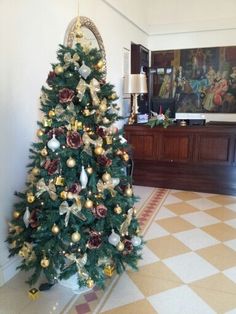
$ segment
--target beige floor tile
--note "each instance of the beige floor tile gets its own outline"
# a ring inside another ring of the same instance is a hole
[[[184,202],[180,202],[182,203],[172,204],[165,205],[166,208],[170,210],[177,215],[181,215],[190,213],[198,211],[199,210],[195,207],[191,206],[191,205]]]
[[[223,223],[218,223],[216,224],[200,228],[209,234],[214,237],[218,240],[222,241],[226,241],[231,240],[236,238],[236,229],[233,228]]]
[[[226,204],[236,203],[236,198],[234,197],[229,196],[225,195],[214,195],[207,198],[212,201],[213,201],[222,205],[228,205]]]
[[[132,280],[145,297],[165,291],[176,287],[182,284],[181,280],[166,266],[161,262],[158,262],[142,267],[139,272],[133,272],[129,271],[128,274]]]
[[[220,270],[224,270],[228,268],[234,267],[236,264],[236,252],[223,244],[218,244],[213,246],[198,250],[196,253],[202,257]]]
[[[183,199],[181,200],[186,201],[194,199],[201,198],[201,196],[197,193],[189,191],[179,191],[175,193],[174,192],[174,196],[180,198],[178,199]]]
[[[173,233],[184,231],[195,228],[195,226],[194,226],[185,220],[179,217],[170,217],[172,218],[163,219],[159,221],[158,222],[159,225],[168,231],[168,232]]]
[[[226,312],[236,308],[236,284],[234,283],[221,273],[220,273],[199,281],[195,282],[190,285],[191,289],[197,293],[200,297],[216,311],[216,313],[221,314],[226,313]]]
[[[147,300],[142,300],[140,301],[116,308],[108,311],[102,312],[100,313],[107,314],[155,314],[157,313],[151,305]]]
[[[171,236],[166,236],[148,241],[147,246],[157,256],[161,259],[163,259],[171,257],[188,252],[191,250],[187,247],[181,242],[172,236],[170,235]]]
[[[223,221],[227,220],[234,219],[236,218],[236,212],[233,211],[224,207],[217,207],[219,208],[215,208],[207,210],[205,212],[214,217],[218,219]]]

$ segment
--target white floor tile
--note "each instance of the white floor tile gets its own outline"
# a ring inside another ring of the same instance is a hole
[[[143,295],[133,282],[126,273],[123,273],[119,279],[117,284],[116,284],[106,302],[103,307],[101,311],[101,313],[105,311],[111,310],[113,308],[134,302],[145,298],[144,297]]]
[[[154,220],[158,220],[172,217],[176,216],[176,214],[172,212],[172,211],[163,206],[162,206],[160,210],[157,214],[155,218],[154,219]]]
[[[219,207],[219,204],[210,200],[202,198],[197,199],[191,200],[190,200],[185,203],[187,203],[200,210],[205,210]]]
[[[196,228],[197,229],[186,230],[188,231],[179,232],[172,235],[192,250],[196,250],[218,244],[220,242],[205,232],[201,230]]]
[[[231,240],[223,242],[224,244],[225,245],[229,247],[235,251],[236,251],[236,239],[232,239],[234,240]]]
[[[24,308],[32,302],[28,297],[28,290],[26,289],[15,289],[8,287],[6,285],[0,288],[0,313],[3,314],[18,314],[23,313]]]
[[[236,309],[234,309],[225,313],[223,314],[236,314]]]
[[[223,222],[225,223],[236,229],[236,219],[232,219],[230,220]]]
[[[184,285],[179,287],[172,289],[150,297],[148,297],[148,300],[152,305],[157,312],[161,314],[216,314],[216,312],[211,309],[198,295],[187,286]]]
[[[199,212],[195,212],[181,215],[181,219],[182,218],[189,222],[195,226],[200,228],[204,226],[211,225],[219,222],[221,221],[216,218],[211,216],[204,212],[200,211]]]
[[[155,222],[153,222],[146,233],[144,237],[144,239],[145,241],[150,240],[156,238],[162,237],[170,234],[168,233],[170,232],[168,232],[163,228]]]
[[[181,280],[185,283],[190,283],[197,280],[210,276],[219,272],[219,270],[218,270],[205,260],[195,253],[194,252],[190,252],[190,253],[183,254],[163,260],[163,261]]]
[[[235,283],[236,283],[236,267],[232,267],[232,268],[227,269],[222,272],[226,275],[224,276],[226,276]]]
[[[231,204],[225,205],[226,208],[230,209],[235,212],[236,212],[236,203]]]
[[[176,204],[182,202],[182,200],[173,195],[169,194],[166,199],[165,198],[164,205],[166,205],[175,204],[176,202]]]
[[[142,255],[143,259],[139,261],[138,265],[139,267],[149,264],[156,262],[160,260],[146,245],[143,248]]]

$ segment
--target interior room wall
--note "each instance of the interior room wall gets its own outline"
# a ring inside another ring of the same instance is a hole
[[[194,48],[203,47],[211,47],[236,46],[236,0],[228,0],[224,2],[220,0],[211,0],[207,1],[203,0],[194,1],[190,3],[188,0],[171,0],[167,1],[155,0],[147,0],[147,12],[148,25],[147,30],[149,34],[148,41],[148,47],[151,51]],[[205,114],[206,121],[236,121],[236,114]]]
[[[0,115],[1,119],[0,130],[0,144],[1,148],[0,161],[0,244],[0,286],[15,274],[15,268],[18,262],[17,258],[8,259],[7,245],[5,241],[7,234],[7,222],[11,216],[15,199],[13,195],[15,190],[20,191],[24,190],[30,143],[34,141],[37,128],[36,122],[39,118],[39,99],[41,86],[45,84],[51,63],[56,62],[56,53],[59,44],[63,42],[67,27],[72,19],[78,14],[78,0],[72,0],[40,0],[1,0],[0,5],[1,18],[0,23],[1,53],[0,64]],[[116,10],[102,0],[80,0],[79,11],[81,16],[87,16],[95,23],[103,39],[107,57],[107,80],[114,84],[118,95],[122,96],[123,47],[130,48],[131,41],[147,45],[147,35]]]

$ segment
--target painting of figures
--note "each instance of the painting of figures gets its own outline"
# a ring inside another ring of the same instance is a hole
[[[236,113],[236,46],[230,47],[201,48],[154,52],[155,58],[155,66],[159,69],[168,67],[172,69],[171,80],[169,80],[168,75],[164,75],[157,95],[161,98],[167,98],[171,96],[175,101],[175,108],[176,112],[208,113]]]

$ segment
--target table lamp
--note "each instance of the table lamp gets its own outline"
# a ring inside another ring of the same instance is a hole
[[[131,74],[124,77],[124,93],[132,94],[133,98],[133,102],[131,105],[131,113],[128,122],[128,124],[134,124],[134,123],[136,119],[136,115],[138,112],[138,108],[137,99],[138,95],[143,94],[148,92],[147,89],[147,81],[145,73],[140,73],[142,74]]]

